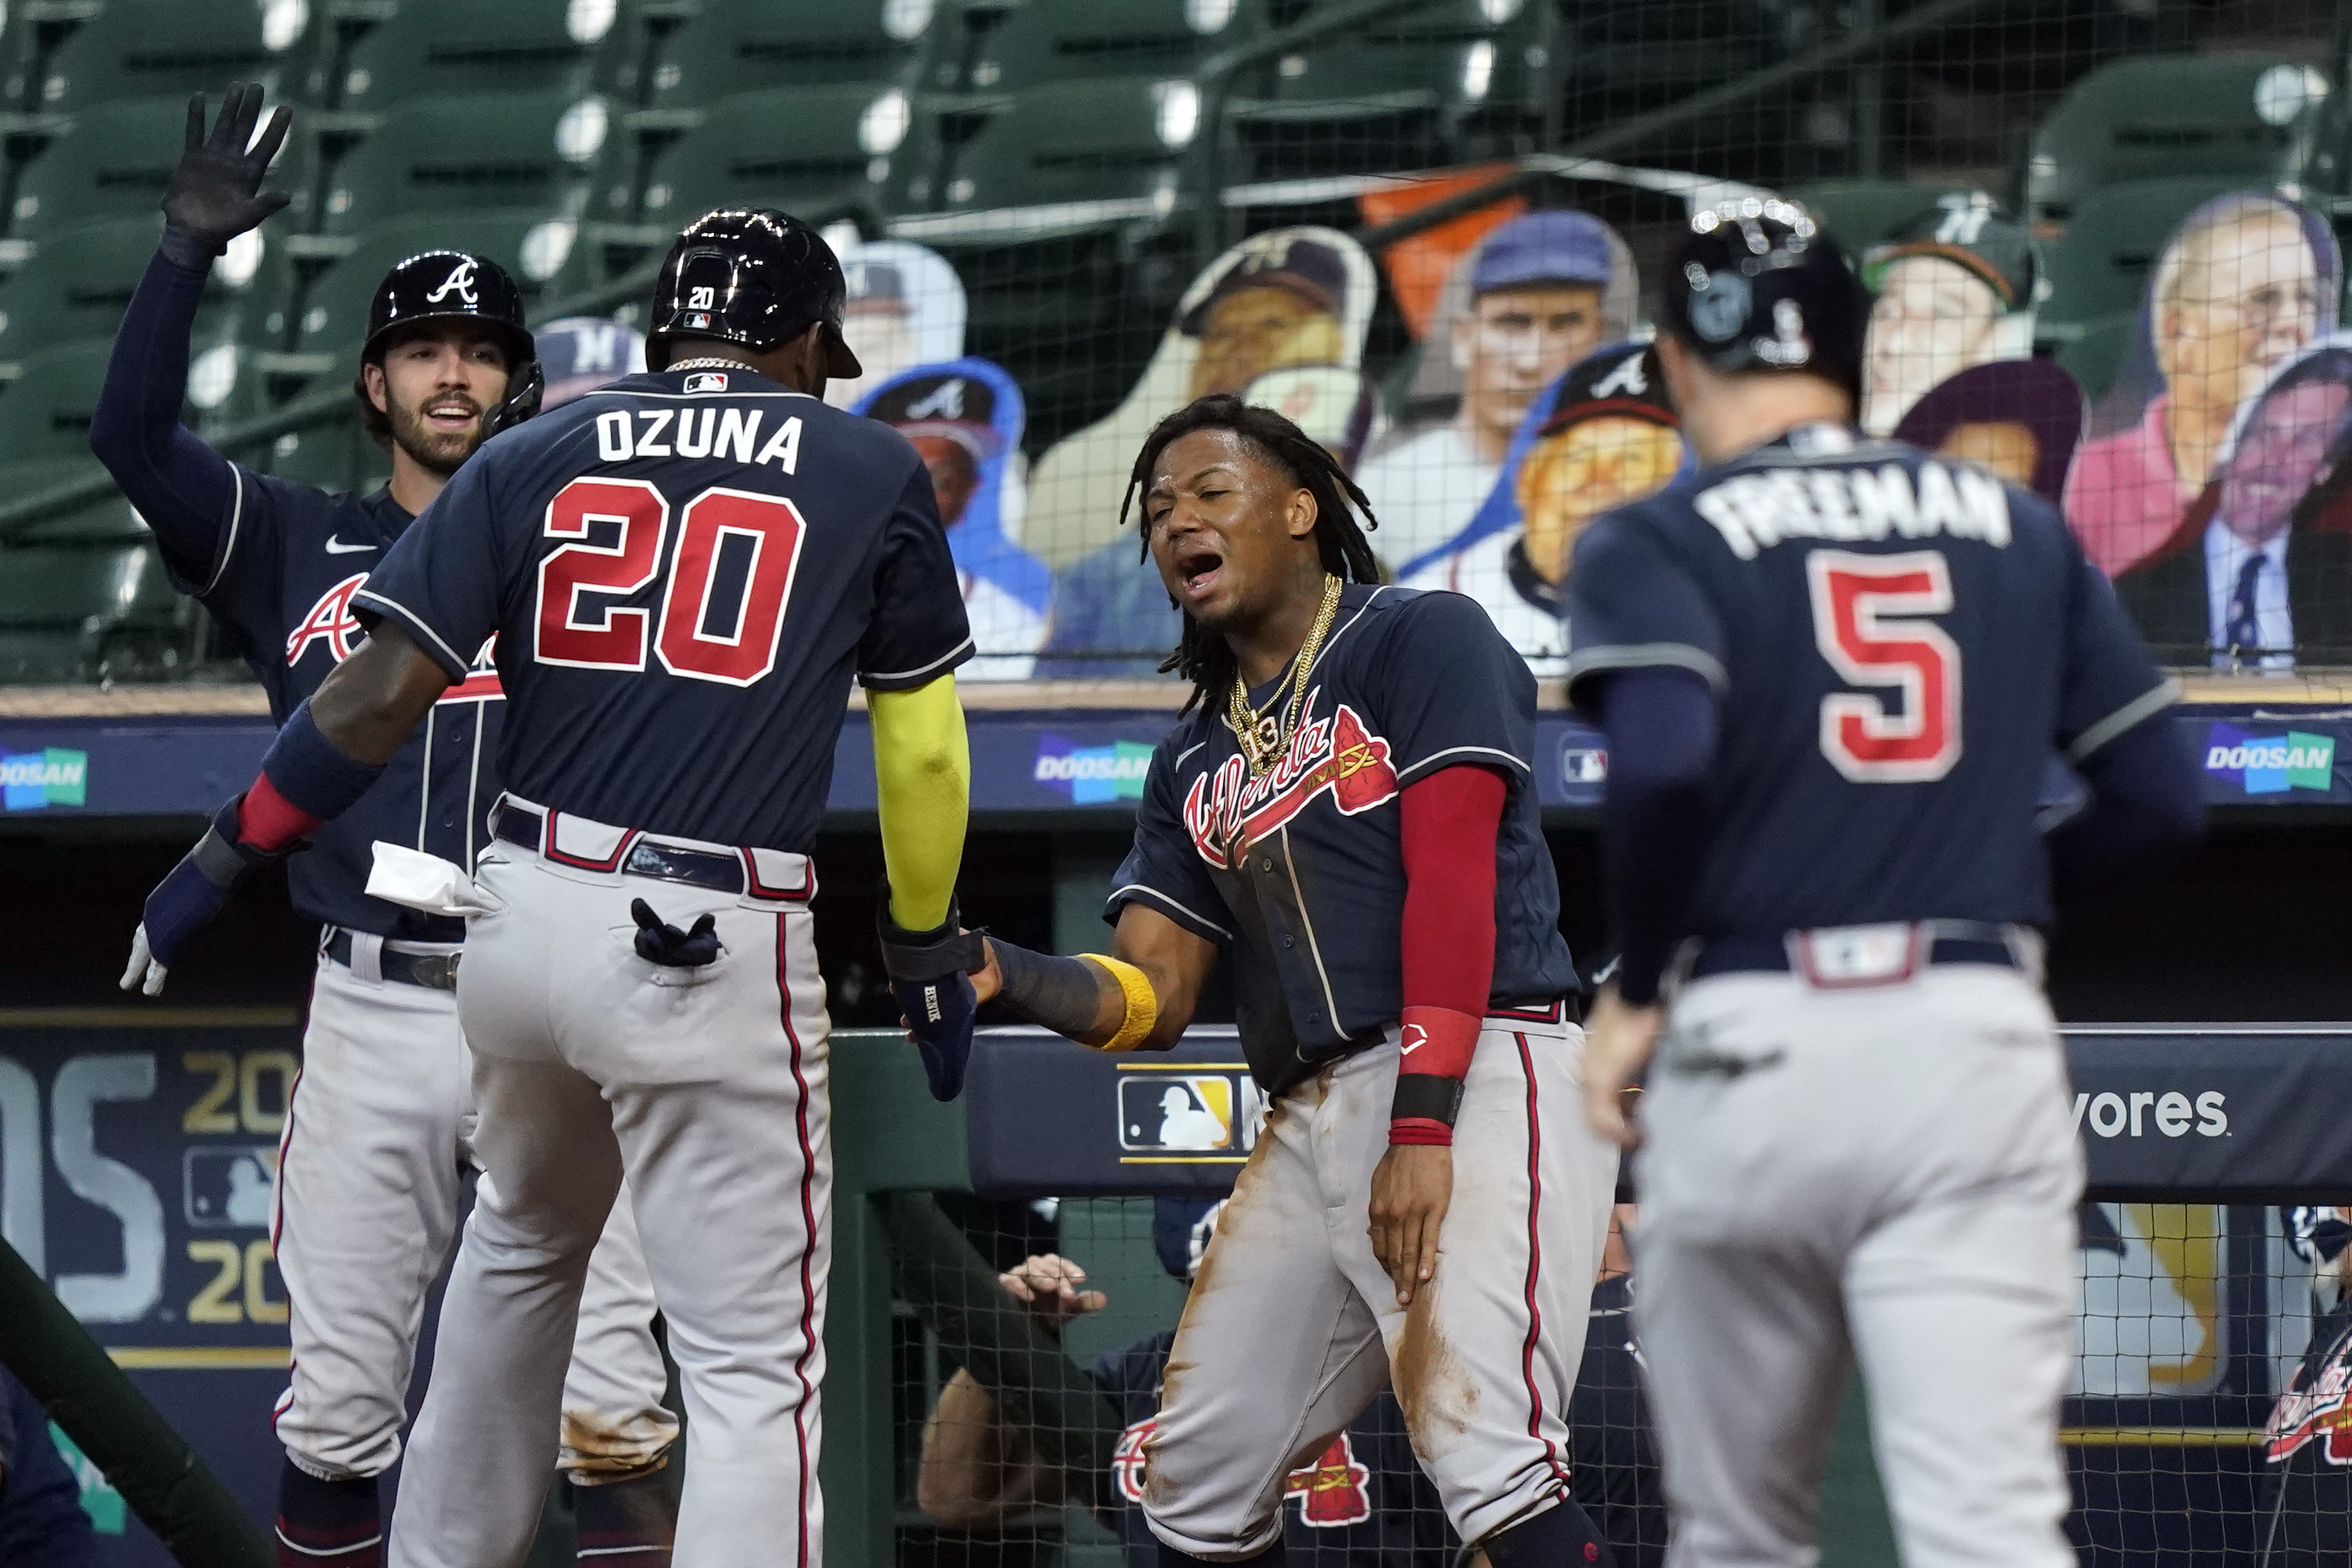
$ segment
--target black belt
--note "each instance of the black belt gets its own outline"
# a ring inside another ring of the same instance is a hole
[[[617,864],[608,870],[698,887],[739,896],[746,890],[742,858],[739,854],[697,849],[671,844],[657,843],[639,837]],[[542,815],[507,803],[497,811],[493,829],[496,837],[544,855]]]
[[[461,952],[417,953],[396,951],[385,946],[380,954],[380,973],[383,981],[446,991],[455,991]],[[334,928],[323,945],[328,958],[349,968],[352,964],[353,932],[342,928]]]
[[[1737,935],[1706,939],[1688,973],[1691,979],[1737,973],[1789,973],[1793,969],[1788,936],[1780,935]],[[1929,965],[1961,964],[1991,964],[2012,969],[2022,967],[2002,927],[1984,921],[1931,921],[1937,931],[1927,945],[1923,962]]]

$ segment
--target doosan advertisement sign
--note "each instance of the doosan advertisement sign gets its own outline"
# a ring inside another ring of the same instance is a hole
[[[2336,743],[2334,736],[2294,730],[2279,733],[2256,733],[2232,724],[2216,721],[2208,725],[2202,762],[2207,775],[2229,781],[2249,796],[2271,796],[2300,792],[2331,793],[2334,784]]]

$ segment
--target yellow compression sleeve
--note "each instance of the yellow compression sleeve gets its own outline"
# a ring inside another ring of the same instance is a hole
[[[883,855],[891,892],[891,919],[905,931],[928,931],[943,922],[949,911],[967,830],[971,768],[965,722],[951,673],[912,690],[868,692]]]

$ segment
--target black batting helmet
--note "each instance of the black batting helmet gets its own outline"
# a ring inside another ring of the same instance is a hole
[[[467,320],[483,322],[503,342],[509,355],[509,386],[505,396],[484,415],[484,439],[538,413],[543,383],[533,337],[527,328],[521,293],[509,275],[491,258],[457,250],[436,249],[407,258],[389,269],[372,298],[362,363],[379,363],[394,338],[413,325],[432,321]],[[363,378],[358,391],[365,399]]]
[[[1667,329],[1705,363],[1724,373],[1800,370],[1831,380],[1858,397],[1870,304],[1849,257],[1801,206],[1774,198],[1733,198],[1697,211],[1670,259],[1663,290],[1662,315]]]
[[[787,214],[772,209],[720,208],[688,225],[664,262],[652,303],[646,356],[649,369],[663,370],[672,359],[671,344],[679,338],[712,339],[763,353],[823,325],[827,375],[845,379],[862,375],[862,367],[841,333],[846,297],[845,279],[835,252],[816,229]]]

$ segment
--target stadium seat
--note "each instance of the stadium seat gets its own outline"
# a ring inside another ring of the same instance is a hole
[[[1774,63],[1784,52],[1788,12],[1763,0],[1680,0],[1669,5],[1652,0],[1561,0],[1559,30],[1565,133],[1572,137],[1605,131],[1625,118],[1682,100]],[[1795,111],[1791,95],[1782,94],[1764,102],[1746,102],[1660,133],[1641,146],[1613,154],[1622,161],[1716,169],[1737,177],[1772,178]]]
[[[1112,77],[1187,77],[1211,54],[1255,37],[1265,22],[1265,0],[1026,0],[974,19],[976,37],[969,74],[958,79],[956,62],[943,60],[923,79],[923,86],[935,90],[1020,91],[1059,82]]]
[[[10,209],[7,234],[12,237],[38,236],[88,219],[152,216],[155,213],[183,147],[186,117],[185,97],[140,99],[99,104],[70,117],[20,174]]]
[[[159,219],[149,216],[102,220],[67,228],[43,238],[26,265],[0,285],[0,379],[12,379],[25,355],[63,342],[110,337],[153,253],[160,229]],[[261,315],[262,258],[269,250],[267,228],[242,242],[218,264],[200,306],[194,331],[195,341],[206,343],[237,334],[247,322],[257,323]]]
[[[193,639],[193,611],[173,593],[152,538],[120,501],[74,528],[46,527],[0,548],[0,682],[44,683],[100,679],[156,679],[184,667]],[[0,465],[0,483],[14,479],[15,465]]]
[[[576,99],[592,89],[599,55],[606,47],[622,47],[631,41],[633,28],[615,26],[619,6],[612,0],[398,0],[390,16],[359,37],[332,69],[334,79],[320,83],[319,100],[343,110],[379,110],[416,99],[478,94],[553,93]]]
[[[282,375],[348,377],[356,363],[371,300],[384,273],[405,258],[433,248],[460,248],[488,256],[510,271],[531,307],[574,294],[596,280],[575,222],[526,210],[470,210],[455,218],[434,213],[413,213],[368,231],[345,256],[309,282],[301,292],[290,353],[268,356],[265,368]]]
[[[617,142],[607,100],[555,91],[412,100],[385,114],[359,144],[341,157],[325,181],[319,231],[331,236],[354,236],[394,217],[420,211],[530,207],[550,217],[579,218],[588,205],[596,169]]]
[[[1138,78],[1069,81],[1014,95],[950,156],[950,173],[936,208],[942,211],[985,211],[1056,204],[1083,204],[1091,210],[1066,213],[1052,226],[1066,228],[1121,221],[1172,209],[1182,153],[1197,128],[1198,90],[1186,79]]]
[[[1245,80],[1227,106],[1253,155],[1258,177],[1357,173],[1426,165],[1444,160],[1475,120],[1496,129],[1512,127],[1527,113],[1541,113],[1540,67],[1528,67],[1541,7],[1494,0],[1454,0],[1368,26],[1277,59],[1253,93]]]
[[[2076,379],[2089,402],[2095,403],[2119,375],[2138,327],[2140,311],[2133,310],[2080,323],[2078,331],[2058,348],[2053,358]]]
[[[874,204],[893,173],[893,156],[868,151],[860,123],[877,99],[870,85],[788,88],[732,95],[709,107],[697,125],[660,152],[652,162],[643,195],[642,222],[650,234],[657,230],[662,243],[684,223],[716,205],[735,205],[780,206],[821,222],[848,204]]]
[[[271,474],[332,492],[372,492],[384,482],[391,458],[367,434],[355,415],[346,415],[310,428],[280,435],[267,456],[256,460]]]
[[[699,10],[657,40],[650,56],[649,79],[638,100],[659,110],[703,106],[735,93],[789,86],[929,85],[928,65],[936,54],[947,57],[950,76],[961,69],[963,12],[955,0],[929,5],[880,4],[777,5],[772,0],[705,0]]]
[[[1947,187],[1896,181],[1840,180],[1793,187],[1784,194],[1804,205],[1840,240],[1857,255],[1882,242],[1910,219],[1933,209]]]
[[[2168,237],[2187,215],[2210,198],[2244,186],[2231,177],[2191,176],[2137,181],[2108,185],[2092,194],[2076,212],[2062,241],[2048,250],[2050,290],[2039,311],[2039,331],[2046,340],[2064,343],[2095,321],[2137,310],[2144,300],[2152,269]]]
[[[278,100],[290,65],[302,58],[311,8],[306,0],[267,0],[261,4],[207,4],[181,0],[105,0],[98,5],[79,8],[88,17],[45,16],[30,24],[27,53],[18,56],[5,95],[10,106],[23,111],[61,112],[105,100],[205,91],[216,101],[232,80],[259,80]]]
[[[2281,171],[2299,121],[2325,98],[2327,83],[2315,69],[2272,54],[2235,53],[2206,56],[2138,57],[2114,61],[2084,77],[2042,123],[2034,137],[2028,174],[2028,218],[2050,233],[2068,223],[2092,193],[2120,182],[2197,175],[2227,176],[2267,185]]]

